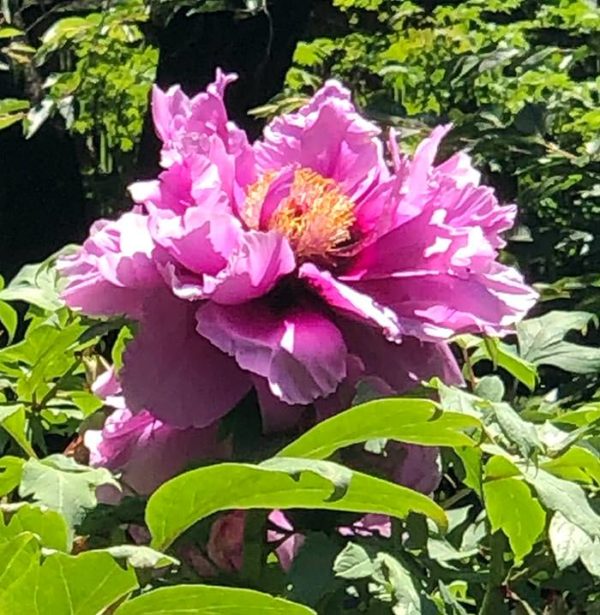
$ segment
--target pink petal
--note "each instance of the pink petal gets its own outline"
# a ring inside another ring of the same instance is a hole
[[[194,317],[196,306],[162,293],[145,303],[143,316],[136,337],[126,348],[121,378],[125,397],[130,408],[134,411],[148,410],[157,417],[176,427],[204,427],[214,422],[231,410],[251,388],[250,380],[233,361],[195,332]]]
[[[107,419],[102,431],[88,430],[84,435],[84,443],[90,451],[90,464],[96,467],[105,467],[121,474],[124,485],[139,494],[149,494],[164,482],[182,471],[194,460],[216,458],[222,457],[226,452],[226,446],[218,442],[218,425],[202,429],[189,428],[178,429],[165,424],[145,410],[135,415],[126,409],[114,411]]]
[[[265,128],[263,139],[254,144],[258,166],[264,171],[281,168],[291,164],[312,169],[322,175],[336,180],[345,193],[357,199],[367,191],[380,178],[386,178],[390,175],[384,162],[382,145],[378,137],[379,129],[358,114],[350,99],[350,92],[334,81],[328,81],[322,89],[316,93],[311,101],[297,112],[280,116]]]
[[[334,392],[346,375],[346,347],[339,331],[333,323],[318,312],[296,309],[280,313],[273,311],[266,303],[257,302],[236,306],[219,306],[214,303],[205,304],[197,312],[197,331],[225,353],[234,357],[240,367],[267,379],[271,393],[288,404],[307,404],[320,397],[325,397]]]
[[[71,308],[78,308],[90,315],[101,316],[123,314],[134,317],[139,316],[142,304],[149,292],[163,285],[161,278],[151,259],[153,243],[147,228],[147,217],[136,213],[125,213],[116,221],[101,220],[95,223],[92,227],[88,238],[75,254],[61,259],[58,264],[59,271],[69,280],[62,297]]]
[[[403,393],[419,385],[421,381],[437,376],[446,384],[458,384],[462,382],[461,372],[447,345],[442,343],[426,343],[412,337],[405,336],[400,344],[385,340],[378,331],[351,321],[345,321],[339,323],[350,352],[360,358],[364,366],[364,375],[382,379],[386,383],[397,393]]]
[[[377,303],[371,296],[361,293],[333,277],[331,272],[320,270],[312,263],[304,263],[299,269],[298,276],[308,281],[311,287],[332,307],[347,316],[372,324],[381,329],[386,337],[390,339],[400,339],[401,332],[396,314],[390,309]]]

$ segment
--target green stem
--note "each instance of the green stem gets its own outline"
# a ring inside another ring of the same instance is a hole
[[[482,615],[508,615],[509,611],[505,600],[505,596],[503,588],[506,575],[506,570],[504,560],[504,554],[506,543],[506,538],[500,531],[496,531],[490,538],[491,555],[489,576],[486,590],[479,614]]]

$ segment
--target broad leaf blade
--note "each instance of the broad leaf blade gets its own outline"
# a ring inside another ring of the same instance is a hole
[[[434,446],[474,446],[474,441],[463,432],[481,425],[475,417],[453,412],[441,412],[434,402],[426,400],[396,398],[372,401],[350,409],[320,423],[280,451],[279,455],[290,457],[305,457],[315,459],[323,459],[329,457],[338,449],[358,443],[378,438],[385,438],[410,443]]]
[[[246,615],[314,615],[315,611],[305,606],[249,589],[200,585],[182,585],[157,589],[125,602],[117,608],[114,615],[206,615],[210,614],[219,615],[236,615],[242,613]]]
[[[332,473],[341,466],[327,462],[319,462],[319,467],[312,470],[308,467],[309,460],[301,460],[305,470],[288,471],[238,463],[227,463],[201,468],[184,474],[162,485],[149,499],[146,511],[146,521],[153,537],[152,546],[163,551],[184,531],[198,521],[218,511],[234,509],[289,509],[298,508],[332,510],[363,513],[380,513],[402,518],[412,511],[428,515],[444,530],[447,521],[443,510],[428,497],[401,486],[357,472],[352,472],[345,492],[341,495],[329,478],[323,477],[323,463],[331,466]]]

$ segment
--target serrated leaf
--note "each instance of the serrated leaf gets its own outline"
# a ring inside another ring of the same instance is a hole
[[[483,491],[486,510],[493,531],[502,530],[508,538],[513,552],[517,561],[521,561],[532,549],[535,542],[544,529],[546,516],[544,510],[533,496],[528,485],[519,478],[504,478],[484,482]]]
[[[318,468],[311,470],[307,460],[302,460],[305,469],[301,471],[296,467],[292,473],[278,469],[239,463],[225,463],[197,469],[179,476],[162,485],[150,498],[146,510],[146,522],[152,534],[152,546],[163,551],[184,531],[198,521],[218,511],[234,509],[281,509],[304,508],[366,513],[380,513],[402,518],[412,511],[424,514],[433,519],[440,528],[445,528],[447,520],[441,508],[427,497],[412,490],[354,471],[342,496],[329,479],[323,476],[324,463],[331,466],[330,474],[344,473],[348,470],[329,462],[319,462]]]
[[[435,403],[428,400],[395,398],[375,400],[347,410],[320,423],[285,447],[278,455],[322,459],[329,457],[338,449],[377,438],[384,438],[415,444],[445,446],[474,446],[474,441],[463,432],[480,426],[479,421],[473,417],[451,412],[441,412]]]
[[[240,613],[247,615],[316,615],[313,610],[305,606],[253,590],[237,588],[199,585],[183,585],[157,589],[125,602],[117,608],[114,615],[206,615],[210,614],[219,615],[234,615]]]
[[[110,484],[118,488],[118,484],[109,471],[102,468],[95,469],[80,465],[71,458],[60,455],[52,455],[42,460],[29,459],[24,465],[22,481],[19,490],[20,497],[31,497],[36,501],[45,506],[62,514],[71,528],[75,527],[82,519],[86,511],[93,508],[97,505],[96,490],[99,485]]]

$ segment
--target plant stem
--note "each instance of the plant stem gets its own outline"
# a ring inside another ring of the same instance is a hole
[[[503,589],[506,573],[503,555],[505,550],[506,541],[505,536],[499,531],[497,531],[490,536],[491,557],[488,583],[479,614],[482,615],[508,615],[509,611],[508,607],[504,599],[505,595]]]

